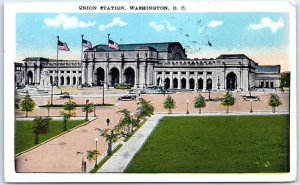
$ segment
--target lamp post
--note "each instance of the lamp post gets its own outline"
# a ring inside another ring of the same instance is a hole
[[[95,138],[96,148],[96,153],[95,162],[95,166],[94,166],[96,169],[97,165],[97,148],[98,138]]]
[[[252,107],[252,101],[254,100],[250,99],[250,113],[252,113],[253,112]]]
[[[130,113],[131,117],[131,134],[133,131],[133,123],[132,125],[133,119],[133,114],[134,116],[133,112]]]
[[[100,81],[100,82],[102,85],[103,92],[102,93],[102,106],[104,106],[104,81]]]
[[[189,109],[188,108],[189,104],[189,100],[186,100],[187,106],[187,110],[186,114],[189,114]]]

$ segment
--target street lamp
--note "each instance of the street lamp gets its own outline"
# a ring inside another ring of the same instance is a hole
[[[187,106],[187,110],[186,114],[189,114],[188,106],[189,104],[189,100],[186,100]]]
[[[97,152],[98,154],[97,149],[98,138],[95,138],[96,148],[95,152],[96,152],[95,162],[95,166],[94,166],[96,169],[97,165]]]
[[[131,134],[133,131],[133,123],[132,125],[133,121],[133,114],[134,116],[133,112],[130,113],[131,117]]]
[[[104,106],[104,81],[100,81],[100,82],[102,85],[103,92],[102,93],[102,106]]]
[[[250,105],[251,105],[250,109],[250,113],[252,113],[253,112],[252,107],[252,101],[254,100],[250,99]]]

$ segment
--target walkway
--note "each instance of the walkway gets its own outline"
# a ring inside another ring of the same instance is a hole
[[[166,116],[224,116],[229,115],[227,116],[234,115],[263,115],[286,114],[290,114],[287,112],[279,112],[275,113],[267,112],[243,113],[240,113],[234,112],[232,113],[206,113],[200,114],[200,115],[195,113],[191,114],[170,114],[172,115],[166,114],[156,114],[149,118],[147,122],[126,142],[124,142],[122,147],[102,166],[98,172],[120,173],[124,171],[134,156],[144,144],[153,131],[154,129],[158,124],[160,119]]]

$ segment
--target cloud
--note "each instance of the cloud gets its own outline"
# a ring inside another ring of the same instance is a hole
[[[260,20],[260,23],[256,24],[249,24],[249,28],[253,30],[259,30],[264,28],[268,28],[274,33],[281,28],[283,28],[284,24],[283,20],[282,19],[281,17],[277,22],[273,21],[270,18],[266,17],[265,17]]]
[[[169,21],[165,20],[163,20],[161,24],[160,22],[160,24],[153,21],[148,24],[156,30],[156,31],[160,31],[166,29],[169,31],[175,31],[176,29],[176,27],[172,25]]]
[[[208,27],[217,27],[222,25],[223,23],[223,21],[211,20],[208,25]]]
[[[54,27],[56,28],[63,27],[63,29],[69,29],[84,28],[88,27],[96,25],[95,24],[95,22],[89,22],[91,21],[86,22],[80,21],[79,20],[77,17],[73,16],[68,16],[64,14],[59,14],[54,18],[46,18],[44,19],[44,23],[45,23],[47,27]]]
[[[120,17],[116,17],[112,20],[113,21],[107,24],[103,24],[99,25],[99,30],[102,31],[107,30],[105,29],[111,28],[115,26],[123,27],[127,25],[127,22],[123,21],[122,21]]]

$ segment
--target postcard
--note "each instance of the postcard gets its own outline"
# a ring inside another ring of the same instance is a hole
[[[284,182],[296,180],[296,64],[296,14],[294,1],[264,1],[260,2],[242,1],[213,1],[201,2],[134,2],[4,3],[4,53],[5,121],[4,125],[5,153],[5,181],[10,182]]]

